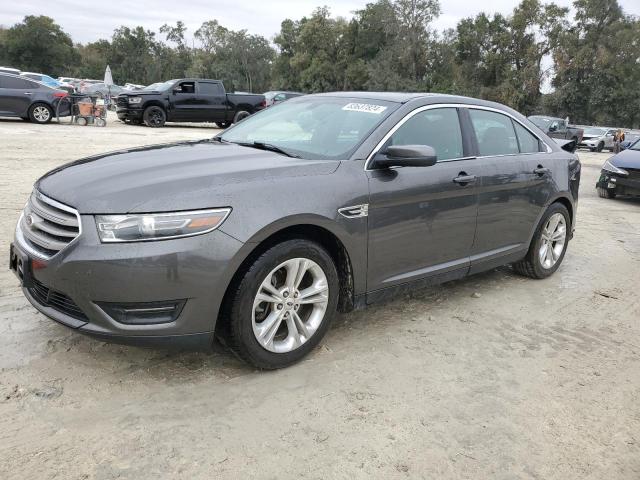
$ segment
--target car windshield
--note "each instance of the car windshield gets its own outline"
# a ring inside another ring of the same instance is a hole
[[[298,157],[309,159],[347,159],[368,134],[375,128],[391,113],[400,106],[396,103],[377,100],[337,97],[320,96],[316,97],[302,97],[276,105],[244,120],[217,137],[223,141],[244,144],[269,144]]]
[[[629,147],[630,150],[639,151],[640,151],[640,138],[637,138],[634,143],[631,145]]]
[[[169,81],[154,83],[143,88],[142,90],[149,91],[161,91],[169,89],[177,80],[169,80]]]
[[[532,117],[528,117],[530,121],[543,130],[547,130],[549,126],[555,119],[544,117],[534,116],[530,116]]]
[[[601,136],[605,134],[607,130],[600,128],[588,128],[584,130],[584,134],[587,135]]]

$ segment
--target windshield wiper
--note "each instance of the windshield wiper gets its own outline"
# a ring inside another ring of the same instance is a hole
[[[301,158],[300,156],[287,151],[275,145],[258,141],[252,142],[229,142],[231,143],[235,143],[239,145],[248,147],[253,148],[279,153],[286,156],[294,158]]]

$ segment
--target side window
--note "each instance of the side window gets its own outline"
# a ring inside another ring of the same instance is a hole
[[[287,99],[287,98],[286,94],[280,93],[276,95],[275,94],[274,101],[283,101]]]
[[[17,89],[31,89],[38,88],[38,84],[24,79],[13,77],[3,77],[3,81],[2,83],[4,88]]]
[[[181,82],[181,83],[177,85],[174,89],[178,94],[182,93],[191,94],[195,93],[195,82]]]
[[[536,153],[541,151],[539,139],[517,122],[513,121],[515,128],[520,148],[520,153]]]
[[[207,95],[221,95],[222,91],[221,85],[217,83],[205,82],[199,82],[200,94]]]
[[[518,143],[513,125],[509,116],[490,111],[474,109],[469,109],[472,124],[477,138],[480,156],[489,156],[515,154],[519,153]]]
[[[392,136],[386,145],[427,145],[434,148],[439,161],[464,157],[461,130],[457,110],[453,108],[436,108],[417,113],[407,120]]]

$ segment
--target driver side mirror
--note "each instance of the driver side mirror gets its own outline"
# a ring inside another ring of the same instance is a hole
[[[557,124],[553,124],[549,127],[549,130],[550,132],[554,132],[558,130],[558,126]]]
[[[374,158],[374,167],[380,168],[401,167],[424,167],[433,166],[437,161],[437,155],[435,151],[432,147],[425,145],[401,145],[397,146],[390,146],[376,154]]]

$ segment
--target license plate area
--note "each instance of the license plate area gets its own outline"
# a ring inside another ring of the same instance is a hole
[[[32,285],[31,266],[31,260],[27,255],[23,253],[13,244],[10,245],[9,260],[9,269],[12,270],[19,280],[22,287],[28,288]]]

